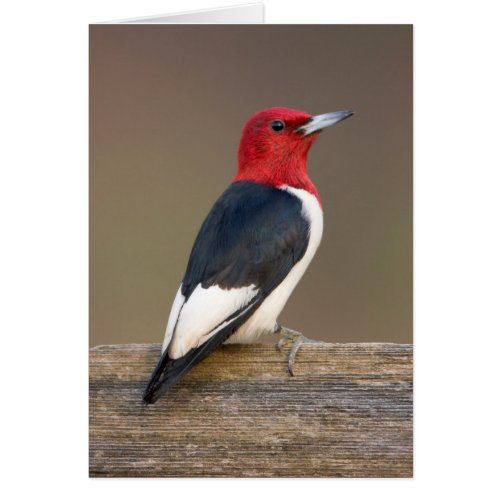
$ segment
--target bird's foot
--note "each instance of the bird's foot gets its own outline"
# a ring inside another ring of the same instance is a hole
[[[293,368],[295,360],[296,355],[298,350],[303,343],[321,343],[323,342],[311,339],[306,337],[300,332],[284,327],[278,324],[274,332],[282,336],[276,345],[277,350],[281,352],[283,347],[287,340],[293,341],[288,357],[288,363],[287,363],[289,374],[292,376],[294,376]]]

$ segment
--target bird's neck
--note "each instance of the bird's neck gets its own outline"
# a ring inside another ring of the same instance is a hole
[[[233,182],[240,181],[248,181],[276,187],[289,186],[304,190],[314,195],[321,205],[321,200],[318,192],[314,184],[307,174],[307,159],[306,155],[294,156],[279,161],[273,160],[266,161],[261,159],[252,161],[244,158],[240,158],[238,171],[236,175],[233,179]]]

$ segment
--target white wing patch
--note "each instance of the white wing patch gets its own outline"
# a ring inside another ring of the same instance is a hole
[[[191,349],[199,346],[208,340],[213,335],[228,323],[227,318],[242,308],[248,305],[258,292],[254,285],[226,290],[216,285],[204,289],[199,283],[186,302],[181,290],[182,283],[174,301],[168,322],[163,346],[163,350],[168,348],[169,358],[176,359],[183,356]]]
[[[179,314],[185,301],[185,297],[182,293],[182,282],[178,290],[172,306],[167,325],[163,344],[162,349],[162,355],[170,343]]]

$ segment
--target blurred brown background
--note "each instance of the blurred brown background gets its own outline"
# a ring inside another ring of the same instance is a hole
[[[248,25],[94,25],[90,27],[90,345],[137,342],[161,342],[173,298],[184,273],[192,243],[207,212],[235,174],[237,149],[242,125],[255,111],[272,106],[287,106],[316,114],[350,108],[356,109],[356,116],[323,132],[309,154],[309,172],[323,199],[325,214],[323,244],[282,314],[281,323],[314,338],[335,341],[412,341],[412,26]]]

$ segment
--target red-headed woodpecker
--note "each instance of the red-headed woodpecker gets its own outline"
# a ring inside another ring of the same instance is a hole
[[[350,110],[313,116],[305,112],[282,107],[274,107],[256,113],[245,123],[238,152],[238,171],[231,184],[215,203],[202,225],[193,246],[185,274],[173,303],[166,330],[161,359],[152,374],[142,399],[147,404],[153,403],[189,370],[224,342],[247,343],[255,341],[262,333],[277,332],[294,332],[278,325],[277,318],[312,259],[320,243],[323,229],[323,215],[321,202],[317,190],[307,173],[307,154],[320,131],[352,115]]]

